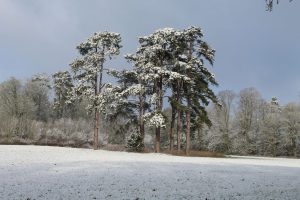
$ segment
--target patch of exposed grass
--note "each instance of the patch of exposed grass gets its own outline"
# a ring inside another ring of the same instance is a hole
[[[203,151],[191,150],[189,154],[190,155],[186,155],[185,150],[181,150],[179,151],[175,150],[172,152],[169,150],[166,150],[162,151],[162,153],[172,155],[179,156],[196,157],[211,157],[222,158],[226,156],[222,153],[217,152]]]

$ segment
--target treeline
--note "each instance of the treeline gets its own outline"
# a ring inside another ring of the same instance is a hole
[[[227,154],[273,156],[300,156],[300,107],[299,103],[289,103],[285,105],[280,105],[275,97],[268,101],[264,100],[255,88],[247,88],[237,94],[229,90],[219,92],[217,96],[221,105],[217,104],[213,104],[207,108],[211,126],[204,125],[192,131],[191,137],[192,149],[198,150],[222,152]],[[53,93],[49,86],[50,82],[38,81],[35,77],[25,82],[12,78],[0,84],[0,143],[5,144],[30,144],[53,145],[84,147],[90,148],[93,143],[93,124],[90,119],[91,116],[85,111],[86,103],[82,102],[74,104],[68,108],[65,107],[63,112],[55,107],[53,101]],[[103,132],[101,139],[103,145],[110,144],[119,145],[125,147],[131,142],[130,138],[133,129],[126,129],[129,127],[124,127],[124,119],[120,119],[113,121],[102,119],[104,125]],[[170,127],[168,124],[162,132],[162,149],[169,149],[169,139]],[[149,129],[146,133],[145,146],[152,148],[154,135],[153,130]],[[171,108],[166,108],[164,112],[167,121],[171,121]],[[184,143],[184,131],[180,133],[181,148],[185,148]],[[176,126],[174,132],[177,132]],[[174,144],[177,145],[177,139]]]
[[[53,103],[53,98],[52,90],[50,86],[50,78],[41,79],[39,75],[25,82],[12,78],[0,84],[0,143],[5,144],[31,144],[50,145],[73,146],[89,146],[91,138],[90,134],[91,130],[87,115],[82,102],[77,104],[74,104],[70,107],[64,109],[64,114],[62,115],[60,110],[56,109]]]
[[[203,148],[214,151],[224,152],[228,154],[254,155],[269,156],[292,156],[299,157],[300,153],[300,107],[299,103],[289,103],[285,105],[280,105],[276,97],[274,97],[268,101],[264,100],[255,88],[248,88],[243,90],[238,94],[228,90],[220,92],[218,96],[221,107],[215,105],[209,108],[209,117],[213,123],[210,128],[206,127],[200,130],[198,136],[203,145]]]

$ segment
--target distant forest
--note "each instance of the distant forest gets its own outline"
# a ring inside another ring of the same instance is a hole
[[[196,27],[190,27],[182,30],[168,29],[161,29],[147,36],[139,38],[139,46],[134,54],[129,54],[124,57],[132,65],[132,69],[119,71],[107,68],[106,61],[119,55],[119,50],[122,46],[120,34],[111,32],[97,32],[76,47],[80,55],[70,65],[70,71],[63,71],[50,75],[36,75],[24,82],[14,78],[8,80],[0,84],[0,144],[30,144],[67,146],[99,149],[109,147],[118,150],[141,151],[152,151],[159,152],[163,150],[175,151],[184,150],[187,155],[193,150],[218,152],[226,154],[300,157],[300,103],[289,103],[285,105],[281,105],[276,97],[268,100],[263,99],[260,93],[254,88],[245,88],[237,94],[233,91],[227,90],[215,94],[211,87],[218,85],[213,73],[209,71],[207,66],[213,65],[215,51],[204,41],[201,29]],[[103,76],[109,76],[115,79],[115,83],[103,83]]]

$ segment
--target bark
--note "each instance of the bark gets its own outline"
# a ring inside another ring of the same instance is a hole
[[[159,96],[159,98],[157,104],[157,109],[158,113],[161,113],[162,111],[163,100],[162,89],[162,75],[158,81],[157,85],[157,89],[156,90]],[[155,152],[158,153],[160,152],[160,141],[161,127],[159,126],[160,127],[156,127],[155,132],[156,133]]]
[[[186,113],[187,122],[186,135],[186,155],[189,155],[190,151],[190,125],[191,127],[190,122],[191,117],[190,104],[190,100],[188,100],[188,109]]]
[[[98,111],[97,116],[97,131],[96,138],[97,144],[97,148],[99,148],[100,140],[99,142],[100,128],[100,111]],[[101,94],[102,87],[102,83],[103,69],[103,64],[101,64],[100,75],[99,85],[98,94]]]
[[[189,98],[190,92],[191,92],[189,88],[188,87],[187,93],[188,91],[187,98],[187,107],[186,116],[187,120],[186,125],[187,125],[186,132],[186,155],[189,155],[190,151],[190,129],[191,123],[190,125],[191,115],[191,107],[190,96]],[[189,61],[192,57],[192,43],[190,43],[189,46],[189,50],[188,54],[189,52],[188,58],[189,56]],[[188,69],[187,74],[190,78],[190,74]]]
[[[169,148],[171,152],[174,150],[174,137],[173,133],[174,134],[173,132],[175,123],[176,111],[175,107],[173,104],[171,108],[172,109],[171,124],[169,136],[170,143],[170,147]]]
[[[177,115],[178,115],[177,120],[177,151],[180,151],[181,141],[181,133],[182,125],[181,116],[181,112],[182,111],[178,110]]]
[[[228,132],[224,134],[225,149],[225,152],[228,153],[230,152],[230,145],[229,132]]]
[[[142,143],[144,144],[145,130],[144,120],[143,117],[145,113],[144,108],[144,103],[145,99],[143,94],[141,94],[139,98],[140,103],[139,114],[139,128],[142,139]]]
[[[158,153],[160,152],[160,131],[161,131],[160,127],[157,127],[156,130],[156,137],[155,148],[155,152]]]
[[[95,118],[94,135],[94,150],[95,150],[99,148],[99,141],[100,119],[100,114],[98,109],[96,107],[95,110]],[[100,64],[99,81],[98,83],[98,75],[96,75],[95,80],[95,95],[97,95],[101,93],[102,88],[103,70],[103,60]],[[104,50],[103,48],[102,55],[104,58]],[[97,53],[97,48],[96,51]]]
[[[99,133],[99,114],[98,109],[95,109],[95,119],[94,134],[94,150],[97,150],[99,146],[99,137],[98,139]]]
[[[99,115],[98,110],[96,107],[94,110],[94,137],[93,146],[94,150],[98,149],[98,141],[99,125]],[[98,93],[98,75],[96,75],[95,78],[95,97]]]
[[[181,116],[181,112],[179,108],[177,111],[177,149],[178,153],[180,151],[181,141],[181,133],[182,125]],[[180,81],[178,82],[177,91],[177,103],[180,104],[181,102],[181,92],[182,82]]]
[[[294,143],[294,150],[293,154],[294,152],[294,157],[297,158],[298,144],[297,145],[298,140],[297,142],[298,137],[296,135]],[[297,132],[296,133],[297,135]]]
[[[63,107],[61,103],[62,102],[61,99],[61,94],[59,94],[58,97],[59,107],[57,113],[58,118],[61,118],[63,114],[62,115],[63,111]]]

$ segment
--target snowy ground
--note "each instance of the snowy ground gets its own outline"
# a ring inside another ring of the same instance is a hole
[[[171,156],[159,154],[140,154],[121,152],[97,151],[85,149],[77,149],[56,147],[34,146],[18,146],[0,145],[0,199],[22,199],[26,200],[41,199],[119,199],[246,199],[300,199],[300,160],[294,159],[272,158],[239,157],[231,158],[191,158]]]

